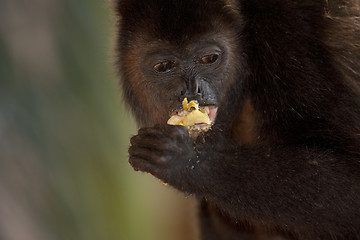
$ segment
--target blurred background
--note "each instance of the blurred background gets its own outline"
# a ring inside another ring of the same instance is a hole
[[[0,240],[55,240],[59,239],[74,240],[173,240],[196,239],[195,205],[191,197],[164,186],[155,178],[132,170],[127,161],[127,151],[130,136],[136,133],[135,123],[122,104],[114,63],[113,45],[115,37],[115,18],[109,2],[104,0],[0,0]]]

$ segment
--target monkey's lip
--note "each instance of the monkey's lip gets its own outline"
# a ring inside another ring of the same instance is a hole
[[[199,106],[200,109],[204,109],[208,115],[209,118],[212,123],[215,121],[217,113],[218,108],[214,105],[208,105],[206,106]],[[169,116],[171,117],[175,115],[179,115],[179,116],[183,114],[183,109],[180,109],[175,111]]]

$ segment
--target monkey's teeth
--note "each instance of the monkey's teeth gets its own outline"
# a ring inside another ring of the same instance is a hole
[[[212,121],[210,122],[214,122],[216,117],[218,108],[215,106],[210,106],[209,109],[210,111],[208,115],[210,120]]]
[[[207,106],[205,107],[204,108],[204,109],[209,116],[210,110],[208,106]]]

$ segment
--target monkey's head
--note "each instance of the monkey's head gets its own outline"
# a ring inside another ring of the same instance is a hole
[[[241,70],[239,55],[238,37],[239,27],[237,17],[228,1],[220,5],[221,1],[193,0],[172,1],[166,0],[144,0],[140,1],[126,0],[120,0],[117,5],[117,10],[120,16],[120,28],[118,44],[118,58],[125,102],[131,107],[140,126],[151,126],[157,123],[165,123],[174,111],[181,108],[182,101],[185,97],[189,100],[197,100],[201,106],[210,106],[210,117],[214,119],[216,110],[225,104],[228,93],[234,85]]]

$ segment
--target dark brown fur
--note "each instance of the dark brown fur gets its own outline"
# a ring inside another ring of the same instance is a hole
[[[141,128],[138,134],[132,138],[129,153],[129,160],[134,169],[151,173],[179,190],[193,194],[202,202],[200,216],[203,239],[297,239],[301,240],[340,239],[360,239],[360,50],[359,1],[281,0],[144,0],[140,1],[118,0],[116,10],[120,16],[118,48],[121,81],[125,100],[133,112]],[[215,124],[211,130],[193,142],[184,127],[165,125],[170,113],[181,106],[181,99],[187,96],[196,96],[203,105],[216,104],[219,108]],[[198,48],[216,44],[221,50],[220,60],[211,65],[197,65],[194,60],[199,53],[201,57],[209,53]],[[165,58],[173,59],[178,65],[167,74],[154,73],[152,66]]]

